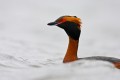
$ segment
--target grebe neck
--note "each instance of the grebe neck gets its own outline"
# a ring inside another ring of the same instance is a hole
[[[64,63],[68,62],[72,62],[73,61],[78,60],[77,54],[78,48],[79,40],[75,40],[70,37],[69,38],[69,42],[67,51],[63,61]]]

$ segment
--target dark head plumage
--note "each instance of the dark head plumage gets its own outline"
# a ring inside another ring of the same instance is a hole
[[[65,30],[69,37],[73,38],[74,40],[78,40],[80,35],[81,29],[80,31],[81,27],[81,19],[76,17],[77,16],[62,16],[60,17],[56,20],[53,22],[48,23],[48,25],[55,25]]]

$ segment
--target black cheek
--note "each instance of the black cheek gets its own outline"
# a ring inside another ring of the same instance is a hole
[[[80,35],[81,31],[82,30],[80,30],[76,27],[72,28],[74,27],[70,27],[70,28],[65,30],[68,35],[69,36],[75,40],[79,40]]]
[[[68,36],[69,36],[75,40],[79,40],[80,35],[81,31],[78,27],[78,25],[73,22],[67,22],[57,25],[59,27],[63,29],[64,29]]]

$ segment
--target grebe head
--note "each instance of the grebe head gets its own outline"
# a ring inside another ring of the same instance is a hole
[[[53,22],[48,23],[48,25],[55,25],[65,30],[65,31],[68,35],[70,37],[75,40],[79,40],[79,38],[81,30],[80,31],[81,25],[81,19],[76,17],[77,16],[62,16],[60,17],[56,20]]]

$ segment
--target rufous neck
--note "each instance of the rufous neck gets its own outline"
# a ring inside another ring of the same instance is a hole
[[[63,63],[71,62],[77,60],[78,60],[77,54],[78,48],[79,40],[75,40],[70,37],[69,38],[69,42],[67,51],[63,61]]]

